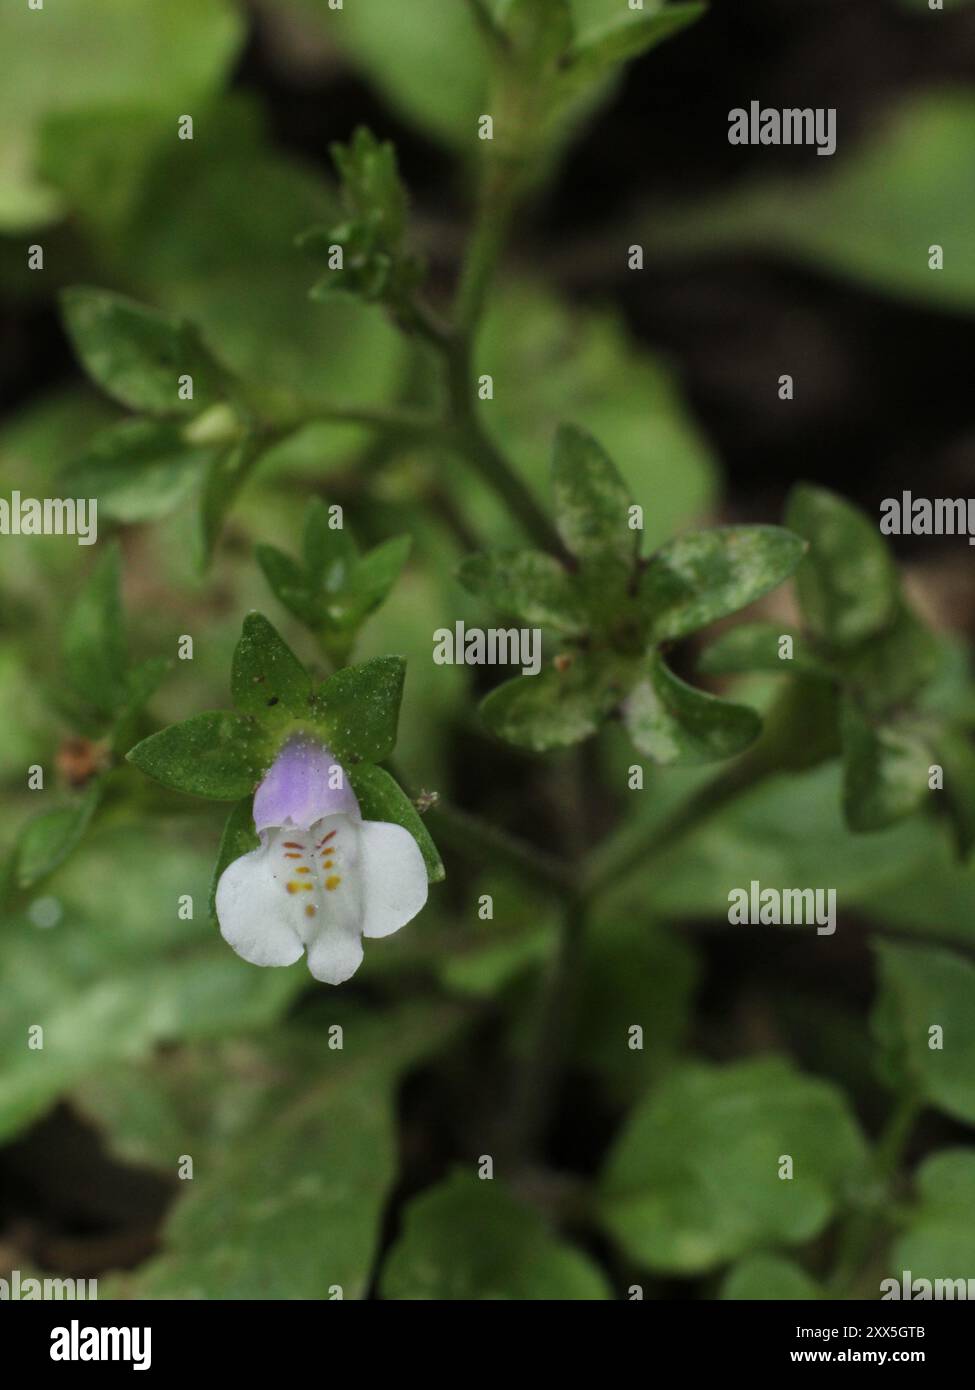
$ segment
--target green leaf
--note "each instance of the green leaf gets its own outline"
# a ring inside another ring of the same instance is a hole
[[[970,312],[975,304],[975,251],[966,235],[975,214],[975,192],[966,181],[967,151],[975,138],[975,99],[966,87],[938,84],[931,89],[909,94],[856,145],[840,125],[840,158],[818,158],[793,176],[771,176],[730,193],[698,200],[664,217],[658,207],[637,239],[668,264],[673,255],[772,253],[901,301],[930,305],[951,313]],[[929,268],[929,247],[936,242],[946,250],[943,271]],[[942,16],[928,12],[933,27],[942,22]]]
[[[255,969],[239,959],[220,938],[200,924],[212,857],[198,825],[181,843],[171,820],[123,826],[106,818],[87,835],[83,853],[71,856],[43,887],[62,909],[60,921],[41,931],[28,913],[6,914],[0,938],[0,975],[17,983],[0,1011],[0,1048],[6,1061],[0,1075],[0,1136],[5,1138],[27,1125],[86,1076],[107,1074],[122,1062],[146,1057],[160,1044],[224,1036],[234,1038],[251,1029],[265,1028],[279,1017],[304,984],[299,972]],[[23,1045],[29,1027],[39,1021],[44,1027],[44,1049],[33,1052]],[[185,893],[197,904],[196,920],[184,920],[176,907]]]
[[[649,659],[647,677],[634,687],[623,707],[623,720],[629,734],[638,750],[661,765],[706,763],[732,757],[747,748],[761,733],[761,719],[751,707],[734,704],[699,690],[680,680],[667,666],[658,652]]]
[[[865,1178],[866,1146],[838,1090],[827,1082],[798,1073],[785,1059],[766,1058],[721,1067],[692,1063],[669,1075],[631,1115],[610,1154],[600,1185],[600,1208],[605,1225],[629,1258],[653,1270],[684,1275],[698,1274],[769,1243],[798,1245],[820,1234],[849,1192]],[[793,1178],[779,1178],[783,1155],[793,1159]]]
[[[975,1124],[975,1011],[971,1008],[975,990],[975,966],[949,949],[875,941],[881,993],[871,1022],[883,1050],[885,1077],[896,1085],[913,1088],[930,1104],[961,1121]],[[933,1046],[939,1035],[930,1033],[935,1027],[942,1029],[943,1047]]]
[[[545,507],[550,506],[550,460],[553,435],[566,414],[566,402],[617,464],[631,499],[653,499],[644,512],[641,539],[648,553],[718,505],[718,466],[709,445],[682,396],[679,383],[670,367],[635,341],[618,314],[572,306],[529,283],[516,281],[502,286],[489,305],[479,343],[479,367],[495,379],[495,398],[489,413],[491,432]],[[500,547],[512,546],[510,519],[490,490],[467,474],[443,478],[465,515],[475,508],[485,544]]]
[[[611,1296],[603,1274],[582,1252],[555,1236],[537,1212],[515,1199],[500,1180],[482,1181],[471,1173],[455,1170],[446,1180],[414,1199],[406,1208],[402,1233],[390,1252],[382,1271],[381,1292],[386,1299],[459,1301],[522,1300],[600,1300]]]
[[[799,674],[829,679],[831,670],[811,652],[807,640],[783,624],[765,622],[739,625],[725,631],[704,650],[697,664],[700,674],[717,675],[765,672],[780,674]],[[780,643],[785,636],[792,641],[792,658],[780,656]]]
[[[251,718],[225,711],[200,713],[150,736],[128,752],[127,758],[146,774],[173,790],[220,801],[236,801],[251,794],[261,779],[271,759],[266,737]]]
[[[793,490],[786,513],[786,525],[809,543],[809,552],[797,571],[797,582],[803,614],[814,635],[839,648],[853,647],[878,633],[895,621],[899,603],[898,581],[895,563],[878,529],[861,511],[830,491],[802,484]]]
[[[137,294],[191,319],[227,366],[263,398],[274,396],[287,419],[294,417],[292,407],[378,405],[389,397],[399,379],[404,347],[395,327],[369,308],[350,302],[330,306],[327,316],[308,299],[308,268],[302,257],[289,251],[298,232],[312,223],[338,215],[334,192],[321,173],[271,147],[262,132],[263,114],[252,98],[236,93],[211,106],[194,142],[170,140],[154,167],[143,201],[151,211],[110,243],[113,260]],[[306,470],[318,483],[327,464],[346,465],[365,437],[360,429],[317,425],[301,433],[308,441]],[[300,439],[278,446],[284,456],[301,457]],[[336,25],[342,29],[351,13],[348,4]]]
[[[903,822],[882,836],[849,838],[862,849],[871,849],[878,840],[900,839],[902,851],[913,850],[909,863],[900,867],[900,872],[877,884],[861,903],[864,914],[874,921],[898,930],[918,940],[934,937],[942,941],[953,939],[967,946],[975,945],[975,863],[959,863],[955,848],[944,835],[934,817]]]
[[[396,1082],[405,1070],[452,1037],[458,1023],[454,1011],[426,1006],[390,1010],[379,1016],[331,1003],[312,1028],[280,1030],[257,1045],[238,1044],[219,1059],[224,1063],[195,1107],[197,1123],[180,1142],[199,1159],[195,1180],[184,1184],[164,1229],[162,1254],[112,1283],[111,1294],[116,1297],[282,1300],[364,1299],[367,1295],[382,1235],[384,1215],[397,1174]],[[322,1035],[334,1024],[342,1028],[342,1049],[322,1047]],[[284,975],[284,971],[250,971],[258,975]]]
[[[366,221],[379,244],[392,250],[398,247],[406,231],[408,211],[408,197],[398,174],[395,148],[391,141],[380,142],[367,128],[358,127],[348,145],[334,143],[330,149],[341,180],[343,198],[350,216]]]
[[[938,735],[936,756],[944,771],[944,793],[947,800],[959,854],[964,860],[969,857],[975,844],[975,749],[968,738],[954,731],[943,731]]]
[[[339,591],[344,588],[358,556],[358,551],[354,541],[344,526],[332,527],[329,508],[321,498],[312,498],[306,509],[303,536],[303,557],[306,570],[315,588],[326,592]]]
[[[503,0],[498,18],[520,68],[527,80],[538,77],[544,69],[566,52],[572,40],[573,20],[568,0]]]
[[[961,1291],[953,1284],[938,1294],[932,1289],[928,1293],[941,1298],[969,1297],[975,1264],[975,1229],[970,1218],[975,1206],[975,1155],[968,1149],[957,1148],[941,1151],[926,1158],[915,1178],[920,1203],[909,1216],[907,1230],[899,1237],[887,1261],[886,1269],[901,1288],[905,1270],[916,1280],[965,1281]]]
[[[358,623],[382,604],[399,578],[412,547],[412,538],[408,536],[391,538],[379,544],[356,561],[347,583],[348,605],[351,619]]]
[[[353,542],[341,532],[331,533],[344,539],[330,543],[331,560],[321,556],[321,576],[317,582],[308,581],[310,596],[307,607],[309,625],[318,633],[325,651],[335,665],[342,666],[347,662],[360,626],[386,600],[402,570],[412,545],[411,537],[392,538],[360,557]]]
[[[200,527],[202,560],[204,565],[209,562],[227,517],[241,490],[265,451],[264,443],[258,437],[248,437],[237,444],[223,450],[212,458],[203,486]]]
[[[285,608],[306,625],[315,626],[319,615],[319,605],[310,580],[302,566],[283,551],[271,545],[258,545],[255,550],[257,560],[272,591]]]
[[[228,866],[242,856],[259,847],[260,841],[255,829],[252,797],[245,797],[232,808],[224,828],[210,885],[209,906],[211,925],[218,926],[215,905],[216,892],[220,877]]]
[[[336,294],[359,296],[367,302],[386,302],[395,310],[408,310],[411,293],[422,277],[422,267],[418,259],[404,251],[409,199],[398,174],[395,149],[391,142],[379,142],[368,129],[359,127],[348,145],[332,144],[331,151],[341,180],[343,200],[350,220],[334,228],[314,227],[297,238],[299,247],[315,258],[329,260],[334,246],[342,247],[342,267],[329,266],[325,276],[312,290],[312,299],[326,301]]]
[[[941,658],[937,639],[900,599],[892,623],[882,632],[865,640],[852,650],[831,653],[831,662],[843,683],[851,689],[866,712],[877,718],[900,713],[899,708],[916,698],[936,675]]]
[[[62,292],[62,304],[66,327],[75,350],[90,376],[112,397],[132,409],[162,415],[177,414],[192,415],[221,399],[221,372],[201,343],[194,328],[188,323],[109,291],[76,287]],[[180,378],[186,374],[193,378],[193,400],[180,400]]]
[[[587,617],[573,578],[559,562],[545,553],[536,551],[501,550],[467,555],[458,567],[458,579],[471,593],[483,598],[503,612],[527,623],[550,627],[563,634],[578,635],[587,630]]]
[[[42,813],[26,824],[19,837],[16,853],[16,883],[19,888],[28,889],[56,870],[74,850],[84,835],[104,792],[104,778],[95,778],[89,784],[81,798],[74,805],[61,807]]]
[[[652,639],[657,642],[683,637],[747,606],[784,581],[796,570],[806,548],[801,540],[785,529],[769,526],[719,528],[689,533],[667,544],[652,557],[640,578],[639,599],[652,623]]]
[[[65,679],[81,703],[95,712],[96,719],[109,720],[119,709],[126,699],[126,650],[121,600],[120,554],[117,545],[111,545],[97,563],[71,608],[63,629],[62,646]]]
[[[332,530],[327,523],[327,508],[316,498],[308,507],[305,532],[305,570],[276,551],[265,559],[264,568],[282,590],[282,599],[320,635],[330,656],[339,666],[346,661],[360,626],[388,597],[405,564],[413,542],[408,536],[390,538],[360,557],[354,541],[343,528]]]
[[[123,757],[137,735],[141,716],[146,705],[172,667],[171,659],[163,657],[153,657],[130,668],[127,674],[125,701],[116,719],[112,733],[112,752],[115,757]]]
[[[813,1279],[802,1269],[791,1261],[772,1254],[756,1254],[745,1259],[731,1269],[722,1285],[720,1296],[721,1300],[742,1301],[806,1301],[822,1299],[824,1295]]]
[[[859,833],[880,830],[915,812],[929,797],[929,769],[935,758],[923,729],[908,721],[880,723],[871,722],[850,698],[843,702],[841,718],[845,770],[843,798],[845,816],[851,829]]]
[[[888,902],[910,911],[909,928],[950,921],[960,931],[970,912],[975,923],[975,892],[970,897],[956,878],[928,909],[934,886],[946,877],[944,842],[933,822],[915,819],[869,836],[851,836],[841,813],[841,765],[832,760],[799,775],[771,778],[706,820],[659,859],[635,871],[618,904],[622,912],[654,913],[671,919],[727,922],[729,887],[747,881],[740,877],[743,865],[748,865],[747,877],[766,885],[829,885],[847,910],[858,910],[877,922],[890,920]],[[679,783],[668,799],[669,814],[677,813],[682,803]],[[632,755],[624,749],[623,777]],[[909,899],[904,898],[906,887],[916,885]],[[677,780],[676,770],[666,781]]]
[[[175,143],[176,114],[198,109],[229,73],[244,37],[244,17],[222,0],[145,0],[136,7],[123,0],[59,0],[42,14],[29,9],[26,3],[0,6],[0,50],[6,57],[0,100],[0,228],[22,234],[40,218],[64,215],[64,200],[58,196],[58,164],[68,164],[67,156],[52,161],[48,145],[59,142],[64,125],[123,112],[125,117],[115,128],[115,148],[103,144],[89,153],[89,143],[73,145],[75,179],[65,185],[73,204],[77,185],[83,182],[86,202],[118,200],[111,176],[120,158],[130,191],[138,185],[128,143],[148,116],[165,123],[165,139]],[[141,147],[142,168],[152,152]]]
[[[134,101],[122,105],[47,114],[40,127],[34,154],[37,174],[60,196],[62,212],[68,210],[91,246],[103,249],[138,212],[153,159],[173,140],[173,122],[170,111],[152,110]]]
[[[615,66],[640,56],[702,17],[707,12],[707,4],[689,1],[643,12],[621,9],[618,16],[602,27],[581,33],[570,49],[567,69],[569,77],[586,82],[598,81]]]
[[[639,546],[639,531],[629,527],[629,515],[632,499],[617,469],[600,445],[585,431],[570,425],[561,425],[556,436],[552,464],[556,519],[559,532],[568,550],[580,560],[618,560],[628,565],[635,559]]]
[[[348,768],[348,774],[364,819],[392,822],[405,828],[417,841],[425,862],[430,883],[439,882],[445,877],[442,861],[432,839],[415,807],[390,774],[380,767],[367,763],[361,763]]]
[[[553,665],[532,676],[520,676],[495,688],[480,705],[480,716],[486,726],[500,739],[537,752],[543,752],[576,744],[596,733],[603,722],[625,697],[632,685],[631,667],[607,654],[575,653],[567,657],[563,670]]]
[[[326,733],[331,751],[344,766],[362,761],[378,762],[390,756],[395,747],[399,712],[405,678],[405,660],[397,656],[384,656],[338,671],[315,692],[313,703],[314,717]]]
[[[455,0],[413,0],[409,10],[398,0],[370,0],[369,4],[346,5],[342,16],[323,13],[323,29],[396,111],[424,133],[455,149],[470,151],[476,136],[476,117],[483,110],[487,84],[487,54],[468,6]]]
[[[245,618],[241,636],[235,649],[232,668],[231,687],[234,703],[239,710],[266,723],[276,724],[284,721],[290,716],[308,716],[313,684],[303,666],[267,619],[259,612],[252,612]]]
[[[83,452],[61,475],[61,486],[71,495],[98,498],[99,514],[124,523],[155,521],[173,511],[202,479],[213,456],[212,450],[188,446],[179,426],[170,422],[149,420],[133,420],[120,423],[98,433]]]

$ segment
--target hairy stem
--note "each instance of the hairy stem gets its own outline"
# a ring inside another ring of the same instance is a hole
[[[481,862],[501,861],[535,881],[552,889],[562,898],[573,897],[575,886],[571,869],[560,861],[526,842],[466,811],[437,800],[427,813],[427,818],[435,827],[437,837],[449,845],[458,853]]]

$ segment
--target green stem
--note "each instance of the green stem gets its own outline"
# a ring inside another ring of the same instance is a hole
[[[520,181],[520,169],[514,162],[494,157],[489,165],[480,194],[476,222],[465,258],[455,301],[454,318],[458,333],[469,340],[473,340],[484,313],[488,293],[496,272],[510,229],[517,204]]]
[[[649,833],[639,828],[632,834],[622,834],[596,850],[587,866],[585,889],[593,897],[611,884],[615,884],[636,870],[656,861],[685,837],[739,796],[762,780],[766,772],[756,764],[743,759],[692,795],[665,824]]]
[[[499,52],[505,50],[507,46],[507,37],[495,20],[485,0],[467,0],[468,7],[479,30],[492,48]]]
[[[570,1037],[580,973],[579,968],[588,914],[588,903],[583,897],[576,895],[567,900],[556,954],[541,992],[538,1010],[538,1026],[533,1047],[520,1074],[512,1107],[500,1145],[505,1155],[519,1163],[536,1158],[541,1141],[549,1127]]]
[[[416,333],[440,351],[448,351],[453,341],[453,330],[449,324],[445,323],[425,300],[415,297],[402,315],[401,322],[403,327]]]
[[[455,300],[453,333],[440,343],[446,358],[449,426],[454,447],[472,466],[518,521],[535,544],[560,556],[565,553],[556,529],[503,452],[485,430],[476,407],[474,348],[486,301],[511,224],[517,202],[519,187],[519,169],[513,162],[494,158],[489,166],[479,200],[478,215],[464,263]]]
[[[897,1173],[903,1153],[923,1104],[912,1092],[902,1096],[891,1113],[874,1151],[873,1166],[877,1185],[869,1205],[852,1212],[840,1236],[837,1260],[828,1285],[830,1294],[837,1298],[847,1298],[881,1233],[889,1225],[891,1184]]]
[[[483,427],[474,404],[473,370],[469,349],[461,343],[448,360],[448,385],[451,415],[451,431],[449,436],[455,449],[471,464],[488,487],[496,494],[519,523],[526,534],[536,545],[558,555],[564,555],[564,549],[556,529],[529,489]]]
[[[443,437],[443,424],[434,416],[403,410],[384,410],[364,408],[325,408],[312,405],[297,418],[275,423],[269,427],[269,431],[284,438],[309,424],[318,423],[361,426],[380,433],[397,435],[419,440],[427,440]]]
[[[585,868],[584,891],[590,896],[661,857],[688,834],[769,777],[788,771],[796,772],[814,766],[835,751],[829,734],[820,730],[818,695],[793,680],[785,686],[768,712],[760,740],[714,778],[692,795],[664,825],[647,832],[642,826],[613,837],[598,847]],[[802,744],[797,744],[797,730],[802,730]]]
[[[535,881],[552,889],[561,897],[568,898],[575,892],[571,870],[557,859],[470,813],[439,800],[432,805],[425,818],[435,827],[436,837],[448,844],[458,853],[483,863],[501,861]]]

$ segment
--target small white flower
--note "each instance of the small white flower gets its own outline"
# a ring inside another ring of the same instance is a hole
[[[243,959],[260,966],[286,966],[295,963],[307,949],[309,971],[320,981],[338,985],[352,976],[363,958],[362,937],[387,937],[413,918],[426,903],[428,888],[426,868],[415,838],[398,824],[362,820],[359,805],[344,773],[327,748],[302,737],[286,744],[254,796],[254,819],[261,846],[230,864],[219,878],[216,895],[216,909],[222,936]]]

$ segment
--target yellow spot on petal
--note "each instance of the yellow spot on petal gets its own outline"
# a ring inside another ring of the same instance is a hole
[[[295,871],[299,874],[306,875],[311,873],[311,869],[306,866],[302,866]]]
[[[299,891],[303,886],[300,882],[294,881],[289,881],[286,886],[288,894],[293,894]]]
[[[283,857],[290,859],[299,859],[303,856],[299,853],[289,852]]]
[[[305,915],[310,918],[315,916],[317,911],[316,907],[312,904],[308,904],[305,908]]]
[[[341,877],[337,875],[330,875],[325,881],[325,888],[329,891],[333,891],[341,882]]]

